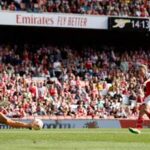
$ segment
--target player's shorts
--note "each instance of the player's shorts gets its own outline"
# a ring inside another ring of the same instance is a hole
[[[150,95],[148,96],[144,99],[144,103],[149,106],[150,106]]]

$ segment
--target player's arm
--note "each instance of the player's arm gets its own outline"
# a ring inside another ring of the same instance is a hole
[[[14,128],[21,128],[36,129],[37,130],[42,128],[43,124],[42,122],[42,125],[39,125],[39,121],[34,122],[36,121],[35,120],[29,123],[22,122],[20,121],[16,121],[12,119],[8,118],[3,114],[0,112],[0,123],[7,125]]]
[[[27,123],[16,121],[6,117],[4,114],[0,113],[0,123],[8,125],[11,127],[16,128],[32,128],[32,123]]]

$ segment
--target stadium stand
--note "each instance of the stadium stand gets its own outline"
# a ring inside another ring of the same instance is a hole
[[[144,49],[140,49],[132,51],[116,51],[114,47],[105,46],[100,49],[89,47],[77,49],[67,46],[54,46],[50,45],[42,46],[32,45],[32,46],[25,44],[21,50],[18,45],[8,45],[4,44],[0,46],[0,74],[1,78],[0,85],[0,111],[10,117],[17,117],[48,116],[59,119],[68,118],[133,118],[137,116],[138,112],[136,105],[143,101],[144,95],[143,86],[142,84],[144,79],[137,75],[137,70],[140,64],[144,64],[149,65],[149,61],[150,53]]]
[[[7,11],[5,10],[14,11],[24,11],[41,13],[42,12],[49,12],[68,13],[89,14],[98,15],[104,15],[123,16],[131,16],[142,17],[146,17],[150,16],[150,0],[0,0],[0,10]]]

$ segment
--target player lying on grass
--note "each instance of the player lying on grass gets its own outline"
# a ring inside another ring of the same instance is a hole
[[[136,128],[129,128],[129,131],[133,133],[139,134],[140,133],[142,128],[143,128],[143,124],[144,118],[142,117],[146,114],[150,120],[150,110],[149,112],[150,108],[150,73],[148,73],[147,68],[147,66],[143,65],[141,65],[139,71],[140,76],[142,76],[142,77],[147,79],[144,83],[144,84],[146,87],[145,95],[143,104],[139,107],[139,114],[138,119],[136,124]]]
[[[38,127],[38,124],[33,123],[35,124],[32,123],[34,122],[28,123],[26,123],[13,120],[5,116],[4,114],[0,113],[0,123],[7,125],[11,126],[9,127],[18,128],[24,128],[33,129],[31,128],[35,129],[34,128]]]

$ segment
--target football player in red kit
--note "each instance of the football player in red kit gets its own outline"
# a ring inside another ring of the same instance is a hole
[[[147,68],[147,66],[143,65],[141,65],[139,71],[139,75],[142,76],[142,77],[148,79],[144,82],[145,88],[145,95],[143,104],[139,107],[139,114],[136,125],[136,128],[129,128],[129,131],[133,133],[137,134],[141,133],[141,129],[143,128],[143,124],[144,118],[142,117],[146,114],[150,120],[150,110],[149,112],[150,108],[150,73],[148,73]]]

